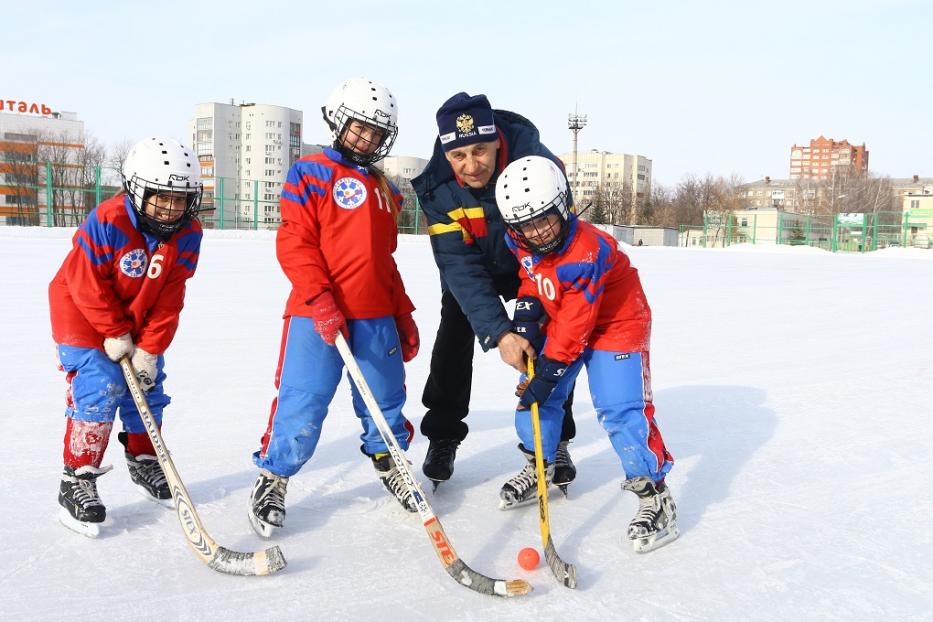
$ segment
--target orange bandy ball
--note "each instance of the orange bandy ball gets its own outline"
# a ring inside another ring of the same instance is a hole
[[[518,562],[521,568],[528,570],[532,570],[536,568],[540,561],[540,556],[536,549],[530,547],[526,547],[521,550],[518,555]]]

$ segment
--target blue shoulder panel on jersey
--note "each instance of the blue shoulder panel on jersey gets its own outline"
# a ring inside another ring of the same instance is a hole
[[[604,288],[603,279],[613,265],[611,254],[612,249],[604,239],[599,236],[597,256],[594,261],[569,263],[558,266],[556,270],[558,279],[563,283],[569,283],[574,289],[582,290],[586,300],[592,304],[601,294]]]
[[[195,270],[199,256],[200,247],[202,236],[201,232],[190,231],[177,239],[178,255],[176,262],[184,266],[191,271]]]
[[[300,161],[296,163],[295,167],[302,176],[313,178],[326,184],[331,181],[334,171],[332,168],[318,162],[306,161]]]
[[[114,224],[101,222],[97,217],[96,213],[92,212],[80,228],[85,234],[90,243],[89,245],[83,236],[77,237],[77,243],[95,266],[112,260],[114,250],[123,247],[129,240],[128,236]]]

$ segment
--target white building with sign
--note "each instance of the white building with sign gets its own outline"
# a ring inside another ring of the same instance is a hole
[[[33,225],[46,224],[50,194],[55,208],[66,207],[76,214],[83,210],[83,194],[76,191],[83,181],[77,171],[85,148],[85,125],[74,112],[55,112],[46,104],[12,100],[0,100],[0,206],[0,224],[16,224]],[[47,186],[49,167],[51,162],[52,184],[57,190],[49,192]]]

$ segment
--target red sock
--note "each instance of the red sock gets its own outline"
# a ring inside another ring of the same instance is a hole
[[[127,433],[127,439],[126,452],[135,457],[143,454],[155,456],[155,450],[147,433]]]

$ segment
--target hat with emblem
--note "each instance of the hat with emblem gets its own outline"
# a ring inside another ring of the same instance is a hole
[[[497,137],[493,112],[487,97],[482,94],[471,96],[464,92],[459,92],[448,99],[436,113],[439,137],[444,152],[474,143],[494,141]]]

